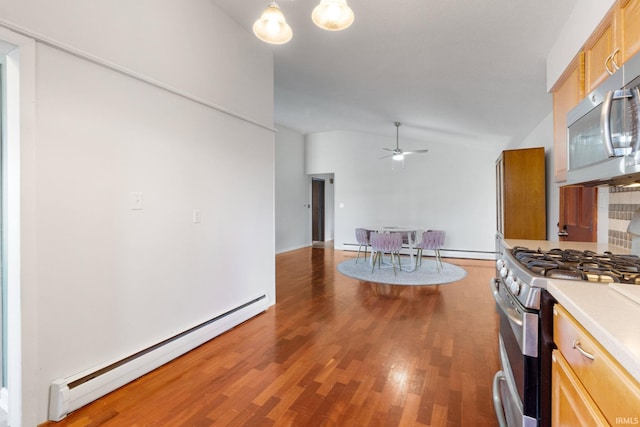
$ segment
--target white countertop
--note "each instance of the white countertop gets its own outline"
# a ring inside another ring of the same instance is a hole
[[[590,282],[558,280],[550,282],[547,289],[558,301],[635,379],[640,383],[640,305],[612,289],[606,284]]]

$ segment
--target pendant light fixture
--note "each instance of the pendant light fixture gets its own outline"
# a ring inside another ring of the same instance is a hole
[[[291,27],[287,24],[284,16],[276,2],[272,0],[264,11],[259,19],[254,22],[253,27],[254,34],[262,41],[272,44],[284,44],[291,40],[293,34]],[[312,16],[313,22],[320,28],[331,31],[338,31],[348,27],[354,22],[354,14],[351,8],[347,4],[346,0],[320,0],[320,3],[313,9]]]
[[[260,17],[253,25],[253,33],[262,41],[272,44],[283,44],[288,42],[292,37],[292,29],[287,23],[279,7],[275,1],[271,1]]]
[[[319,5],[315,7],[312,13],[312,20],[320,28],[331,31],[337,31],[342,30],[350,26],[354,20],[354,13],[345,0],[321,0]]]

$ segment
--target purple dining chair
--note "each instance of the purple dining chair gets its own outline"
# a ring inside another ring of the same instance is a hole
[[[398,268],[401,269],[400,251],[402,247],[403,241],[401,233],[383,233],[373,232],[370,236],[370,240],[372,251],[372,274],[374,270],[376,261],[378,262],[378,267],[381,268],[382,258],[384,253],[390,253],[392,266],[394,270],[394,275],[397,274],[396,269],[396,257],[398,264]]]
[[[367,257],[367,249],[370,244],[369,239],[369,232],[363,228],[355,228],[355,232],[357,243],[359,244],[356,262],[357,264],[362,247],[364,247],[364,256],[365,262]]]
[[[433,250],[435,255],[438,272],[443,268],[440,252],[440,250],[444,244],[445,238],[445,231],[439,230],[429,230],[422,233],[422,241],[416,245],[417,250],[416,267],[421,263],[423,250]]]

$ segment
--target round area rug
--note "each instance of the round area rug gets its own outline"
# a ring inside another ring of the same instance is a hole
[[[443,284],[457,281],[463,279],[466,275],[466,271],[461,267],[444,262],[440,271],[438,272],[435,260],[423,259],[422,264],[418,266],[415,271],[400,271],[396,268],[396,275],[390,265],[384,265],[380,269],[376,266],[373,271],[369,259],[365,261],[360,257],[357,264],[355,258],[341,262],[336,269],[341,273],[349,277],[369,282],[396,285],[411,285],[418,286]]]

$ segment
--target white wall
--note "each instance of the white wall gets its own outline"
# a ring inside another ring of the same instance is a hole
[[[205,0],[171,1],[49,2],[42,0],[16,0],[0,4],[1,25],[35,40],[35,66],[30,75],[36,90],[33,100],[24,99],[24,109],[35,108],[34,139],[24,142],[21,162],[22,222],[22,425],[35,425],[47,419],[48,385],[53,380],[123,357],[182,331],[266,292],[275,302],[274,233],[274,154],[272,74],[273,61],[270,51]],[[143,210],[130,210],[130,192],[143,193]],[[250,269],[246,265],[246,244],[250,241],[255,252]],[[202,223],[192,223],[193,209],[201,210]]]
[[[382,148],[394,145],[396,140],[369,134],[337,131],[307,135],[306,141],[306,173],[311,174],[334,172],[335,179],[335,248],[340,249],[354,249],[346,244],[355,243],[354,228],[363,225],[386,225],[409,226],[447,230],[446,249],[458,250],[447,255],[485,257],[485,253],[474,253],[470,251],[490,252],[494,250],[495,226],[495,161],[503,147],[491,141],[461,141],[441,139],[437,142],[402,140],[400,145],[405,149],[429,148],[429,154],[407,156],[404,169],[391,170],[391,159],[381,160]]]
[[[278,131],[276,135],[275,152],[275,231],[276,253],[280,253],[311,245],[310,178],[304,172],[304,136],[297,132],[283,126],[277,125]]]
[[[171,88],[175,88],[197,99],[213,104],[271,127],[273,126],[273,68],[265,65],[273,62],[271,51],[244,28],[240,27],[207,0],[191,0],[188,7],[180,0],[139,0],[135,2],[120,0],[82,2],[67,0],[53,2],[45,0],[5,0],[0,3],[0,22],[18,31],[25,29],[59,45],[94,57]]]

